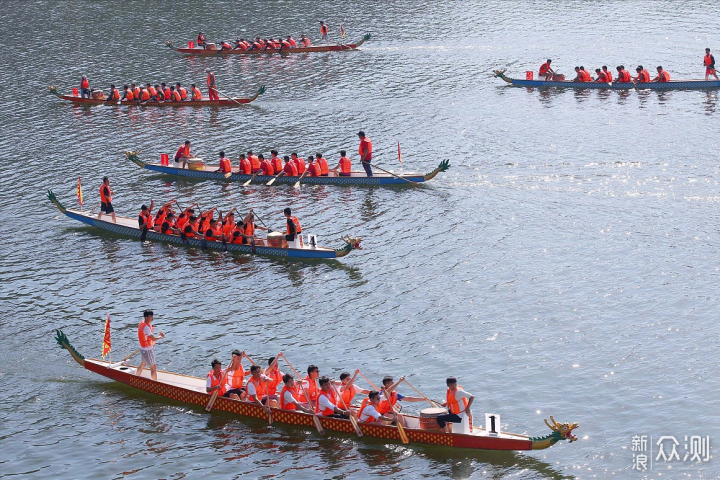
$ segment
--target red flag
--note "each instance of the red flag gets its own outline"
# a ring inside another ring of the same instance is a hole
[[[104,335],[102,349],[102,355],[103,359],[111,350],[110,326],[110,317],[108,312],[105,326]]]
[[[341,23],[340,27],[340,31],[342,38],[345,38],[346,34],[345,36],[345,33],[344,29]]]
[[[78,201],[80,207],[82,207],[83,203],[83,196],[81,186],[81,177],[78,177],[77,187],[76,189],[76,193]]]
[[[399,141],[398,142],[398,159],[401,164],[402,162],[401,151]]]

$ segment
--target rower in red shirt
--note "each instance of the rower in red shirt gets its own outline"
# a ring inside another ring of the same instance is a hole
[[[539,73],[539,77],[545,77],[545,80],[551,80],[553,75],[555,74],[554,70],[550,66],[552,61],[553,60],[549,59],[545,63],[540,66]]]
[[[215,172],[223,173],[224,174],[231,173],[232,169],[230,160],[229,159],[225,157],[225,152],[220,150],[219,154],[220,158],[219,167]]]
[[[253,174],[257,172],[261,169],[260,164],[258,157],[254,155],[252,151],[251,150],[246,153],[251,164],[251,168]]]
[[[322,155],[321,153],[316,153],[316,162],[317,162],[319,166],[321,171],[320,175],[323,176],[328,176],[329,171],[328,164],[326,160]]]
[[[274,176],[274,168],[272,164],[269,159],[265,159],[263,155],[259,153],[258,158],[260,164],[260,168],[262,171],[262,175],[270,176]]]
[[[251,162],[246,158],[245,154],[240,154],[240,156],[239,163],[240,161],[239,169],[239,173],[245,175],[251,175],[252,173],[252,169]]]
[[[297,169],[299,175],[301,175],[305,172],[306,168],[306,165],[304,159],[298,156],[296,152],[292,152],[291,157],[292,161],[294,162]]]

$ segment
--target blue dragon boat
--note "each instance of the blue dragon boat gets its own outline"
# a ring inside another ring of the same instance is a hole
[[[707,81],[701,80],[673,80],[669,82],[649,82],[637,83],[629,82],[623,83],[613,82],[609,83],[587,82],[559,81],[532,80],[511,78],[504,75],[506,70],[493,70],[495,77],[500,78],[509,84],[516,87],[553,87],[583,89],[605,89],[622,90],[639,89],[662,90],[716,89],[720,87],[720,80]]]

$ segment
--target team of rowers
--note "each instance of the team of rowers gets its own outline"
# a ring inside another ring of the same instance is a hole
[[[243,38],[236,38],[234,47],[229,41],[221,41],[215,46],[219,46],[219,51],[235,50],[250,51],[273,49],[281,50],[302,47],[311,47],[311,40],[303,34],[297,42],[291,35],[287,35],[285,39],[279,37],[275,39],[271,38],[267,38],[263,39],[259,36],[252,40],[247,40]],[[199,32],[196,39],[196,46],[203,48],[208,48],[208,43],[204,32]],[[328,26],[322,21],[320,21],[320,31],[322,39],[327,43],[329,39],[329,33]],[[341,26],[341,33],[344,37],[344,32]]]
[[[631,72],[626,69],[624,65],[616,66],[617,76],[613,81],[613,73],[606,65],[595,69],[595,77],[582,66],[575,66],[576,77],[571,82],[620,83],[631,83],[670,82],[670,74],[661,66],[656,67],[657,74],[652,80],[650,73],[641,64],[636,68],[637,76],[632,76]],[[715,68],[715,60],[708,47],[702,62],[706,69],[705,81],[707,81],[710,75],[713,75],[717,81],[718,77]],[[556,74],[551,66],[552,60],[549,59],[539,67],[539,76],[548,81],[552,80]]]
[[[111,83],[109,95],[105,98],[103,93],[98,91],[108,104],[121,101],[136,101],[140,103],[148,101],[159,102],[169,102],[198,101],[203,99],[202,93],[195,83],[191,84],[189,90],[182,86],[180,82],[170,85],[163,83],[153,85],[147,82],[145,85],[132,83],[123,85],[122,92]],[[208,95],[205,99],[214,100],[219,99],[215,74],[206,68],[207,77]],[[82,98],[93,98],[93,91],[90,87],[90,82],[86,75],[82,75],[80,85],[80,94]]]

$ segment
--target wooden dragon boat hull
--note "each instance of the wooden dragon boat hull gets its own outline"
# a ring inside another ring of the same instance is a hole
[[[504,75],[504,71],[494,71],[495,75],[511,85],[517,87],[551,87],[581,89],[601,89],[624,90],[636,89],[665,90],[713,89],[720,88],[720,81],[716,80],[711,81],[697,80],[675,80],[668,82],[621,83],[614,82],[609,83],[559,81],[530,80],[509,78]]]
[[[216,241],[208,241],[202,238],[183,238],[177,235],[160,233],[149,229],[146,234],[146,240],[155,241],[205,249],[234,252],[246,254],[301,259],[331,259],[343,257],[354,249],[363,249],[360,245],[361,237],[344,237],[345,246],[337,249],[325,247],[282,248],[267,246],[233,244]],[[120,235],[140,239],[143,232],[138,226],[136,219],[116,215],[117,224],[112,222],[111,216],[104,214],[102,220],[97,220],[97,215],[86,211],[67,209],[58,201],[53,192],[48,191],[48,198],[61,212],[70,218],[91,226]]]
[[[225,98],[217,100],[204,99],[195,101],[189,100],[179,102],[175,101],[149,101],[139,102],[136,100],[125,100],[118,102],[107,103],[106,99],[102,99],[84,98],[71,95],[65,95],[58,93],[57,87],[52,86],[48,88],[51,93],[62,99],[77,105],[93,106],[100,105],[114,106],[121,105],[131,106],[164,107],[235,107],[253,102],[257,97],[265,92],[265,86],[261,86],[251,98]]]
[[[409,185],[426,182],[434,178],[438,173],[446,171],[450,166],[448,160],[443,160],[434,171],[424,174],[405,174],[396,176],[376,171],[372,177],[368,177],[365,172],[352,172],[350,176],[339,176],[330,171],[330,176],[312,177],[306,176],[302,178],[302,184],[311,185],[350,185],[373,186],[386,186]],[[199,179],[241,182],[245,182],[252,179],[252,183],[261,184],[267,183],[274,176],[260,175],[255,176],[237,173],[237,167],[233,168],[233,173],[227,179],[223,173],[217,172],[219,165],[207,165],[201,170],[184,169],[172,166],[166,166],[156,163],[143,163],[135,152],[126,152],[127,158],[140,167],[156,173]],[[277,178],[273,185],[292,185],[296,183],[300,176],[283,176]]]
[[[136,376],[136,367],[123,364],[112,364],[103,360],[85,358],[72,347],[67,338],[60,330],[56,330],[56,340],[61,347],[67,349],[75,360],[87,370],[140,390],[170,399],[199,407],[206,406],[211,396],[205,392],[206,379],[157,370],[157,382],[150,378],[148,368],[144,371],[142,376]],[[405,415],[408,425],[405,430],[410,443],[434,445],[458,448],[486,450],[535,450],[547,448],[561,440],[575,441],[576,437],[571,432],[578,424],[556,424],[553,418],[553,425],[546,423],[554,432],[544,437],[529,437],[524,435],[502,432],[491,434],[479,427],[474,427],[472,434],[448,433],[420,429],[418,417]],[[252,403],[218,396],[212,411],[225,411],[244,417],[267,420],[269,416],[264,409]],[[273,425],[280,424],[315,429],[312,415],[295,411],[272,408]],[[401,439],[396,426],[357,423],[365,436],[382,439],[394,443],[399,443]],[[327,434],[339,433],[355,435],[355,430],[349,420],[319,416],[320,421]]]
[[[279,49],[271,48],[260,50],[252,50],[248,51],[242,50],[209,50],[199,47],[192,48],[182,47],[175,47],[171,42],[167,41],[166,46],[177,52],[188,55],[208,56],[241,55],[288,54],[345,51],[350,51],[355,50],[359,47],[372,36],[368,33],[358,43],[341,45],[337,44],[323,45],[312,45],[308,47],[296,47]]]

